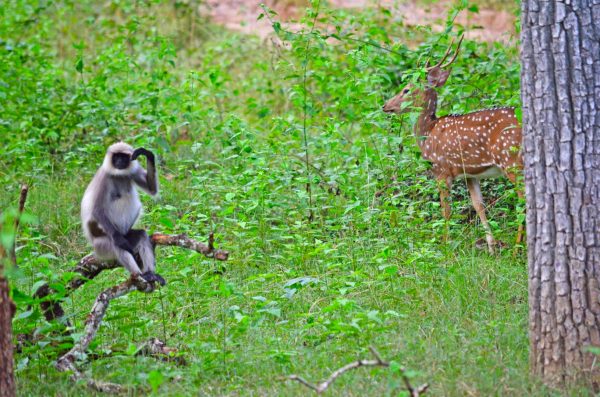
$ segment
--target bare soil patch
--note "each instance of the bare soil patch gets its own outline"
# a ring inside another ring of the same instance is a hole
[[[265,18],[256,20],[262,11],[260,4],[264,1],[238,0],[208,0],[202,5],[201,13],[210,17],[214,22],[232,30],[247,34],[253,34],[265,39],[274,33],[269,21]],[[451,5],[451,1],[442,1],[426,7],[418,5],[413,1],[383,0],[376,1],[370,0],[330,0],[329,4],[334,7],[345,8],[374,8],[383,7],[391,11],[394,21],[401,22],[408,25],[430,25],[435,30],[441,30],[446,16]],[[477,13],[462,11],[457,18],[457,22],[466,27],[468,38],[491,42],[495,41],[506,42],[515,37],[515,17],[508,12],[482,9]],[[294,30],[303,28],[299,23],[294,22],[303,11],[302,7],[286,2],[275,0],[266,0],[265,3],[279,14],[278,19]]]

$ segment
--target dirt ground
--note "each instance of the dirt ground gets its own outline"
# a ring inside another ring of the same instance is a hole
[[[278,19],[286,23],[286,27],[294,30],[302,28],[300,24],[292,22],[303,11],[295,6],[276,0],[257,1],[245,0],[208,0],[202,5],[201,13],[208,16],[215,22],[233,30],[248,34],[254,34],[264,39],[273,34],[273,30],[267,18],[257,20],[258,16],[262,11],[259,5],[263,2],[279,14]],[[394,20],[410,25],[430,25],[435,29],[441,30],[443,21],[451,5],[451,1],[443,0],[426,7],[418,6],[411,0],[400,1],[396,0],[330,0],[329,4],[334,7],[349,8],[384,7],[391,11]],[[515,37],[514,16],[507,12],[481,9],[477,14],[464,11],[457,17],[457,22],[468,28],[467,34],[468,38],[491,42],[495,41],[506,42]]]

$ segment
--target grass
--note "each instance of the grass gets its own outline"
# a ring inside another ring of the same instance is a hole
[[[417,62],[422,52],[442,53],[449,38],[425,28],[382,30],[387,16],[371,12],[321,11],[324,25],[351,27],[357,36],[393,48],[395,55],[345,39],[332,44],[318,28],[307,46],[307,35],[287,35],[291,49],[265,45],[256,38],[239,36],[198,19],[194,35],[188,35],[195,11],[176,2],[104,4],[92,2],[43,7],[15,2],[0,26],[12,49],[3,46],[2,94],[6,99],[0,133],[5,150],[0,156],[0,179],[6,187],[0,195],[1,208],[14,206],[21,179],[32,184],[27,210],[39,220],[24,224],[19,242],[20,270],[11,278],[20,312],[14,322],[15,333],[35,331],[46,338],[16,355],[19,395],[90,395],[84,385],[74,385],[51,366],[59,351],[73,340],[54,333],[28,299],[37,282],[51,280],[57,287],[64,284],[74,263],[89,251],[79,229],[78,203],[108,144],[119,138],[154,149],[160,156],[161,197],[157,202],[144,197],[145,211],[141,223],[150,230],[185,234],[202,239],[214,230],[218,246],[232,252],[225,265],[176,248],[157,249],[158,268],[169,284],[155,294],[133,293],[112,303],[91,351],[105,356],[82,365],[88,375],[130,386],[132,395],[306,395],[306,388],[282,379],[293,372],[316,382],[344,364],[369,355],[368,346],[375,346],[384,358],[406,366],[415,384],[430,382],[430,395],[551,395],[528,376],[527,273],[523,251],[512,257],[518,205],[513,188],[500,180],[483,184],[496,237],[510,245],[494,257],[475,246],[484,233],[473,214],[464,185],[458,182],[453,190],[453,217],[449,223],[442,219],[434,182],[427,177],[427,166],[419,157],[409,128],[414,115],[403,121],[383,115],[378,108],[397,89],[393,82],[419,77]],[[467,41],[439,106],[447,112],[468,111],[474,107],[518,102],[518,50]],[[386,369],[359,369],[336,380],[328,395],[398,395],[404,386],[398,374]],[[119,268],[92,281],[63,302],[78,335],[97,294],[127,276]],[[141,343],[155,335],[178,349],[189,364],[182,367],[132,354]],[[305,168],[301,125],[308,125],[309,173]],[[401,40],[426,36],[424,44],[414,52],[406,49]],[[307,91],[303,89],[301,73],[307,60]],[[26,21],[33,18],[39,21],[34,30]],[[328,191],[329,186],[339,187],[339,196]],[[315,220],[306,220],[310,209]]]
[[[297,395],[305,392],[299,385],[280,382],[281,375],[295,373],[317,380],[325,377],[333,369],[366,354],[368,345],[377,346],[383,356],[416,370],[415,381],[432,383],[432,395],[462,395],[472,392],[484,395],[521,393],[527,384],[526,273],[522,260],[515,262],[507,251],[497,258],[464,246],[478,237],[456,224],[465,234],[458,251],[440,242],[431,245],[429,233],[400,227],[389,229],[380,226],[384,221],[378,215],[366,226],[349,225],[336,232],[323,221],[318,225],[283,222],[277,227],[263,221],[274,213],[260,206],[242,222],[228,219],[219,229],[223,246],[232,250],[232,258],[222,271],[221,265],[174,249],[158,249],[160,271],[170,284],[159,293],[151,295],[133,294],[113,303],[98,337],[97,351],[122,349],[119,355],[95,361],[89,371],[96,377],[139,387],[143,393],[147,374],[159,370],[168,380],[159,391],[174,395],[195,392],[210,395],[242,394],[265,395]],[[332,394],[357,395],[391,392],[400,382],[384,370],[360,370],[337,380]],[[32,362],[18,375],[21,395],[57,393],[68,389],[75,395],[85,391],[84,387],[72,389],[67,378],[46,367]],[[168,343],[181,349],[190,366],[181,368],[151,359],[128,356],[122,351],[127,344],[166,334]],[[117,270],[82,288],[65,306],[74,316],[76,330],[80,328],[97,292],[123,279],[123,271]],[[62,227],[67,235],[54,232],[57,244],[67,251],[66,240],[77,241],[71,258],[86,252],[73,215]],[[163,183],[162,203],[185,202],[187,194]],[[78,196],[77,192],[59,189],[45,193],[47,197]],[[34,194],[30,199],[30,212],[43,213],[42,204]],[[220,177],[205,188],[216,195],[220,186],[228,186]],[[55,213],[69,213],[69,207],[45,203]],[[211,205],[211,198],[194,198],[199,209]],[[264,195],[267,202],[280,201],[279,192]],[[300,282],[285,286],[298,277],[311,278],[303,287]],[[150,224],[155,215],[151,210],[143,223]],[[420,239],[410,238],[423,233]]]

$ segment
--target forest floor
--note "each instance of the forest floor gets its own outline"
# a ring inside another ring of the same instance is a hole
[[[394,364],[387,368],[358,369],[340,376],[327,392],[329,396],[402,395],[405,386],[398,369],[404,365],[413,384],[430,383],[430,396],[547,396],[554,395],[528,375],[526,251],[514,244],[516,231],[525,216],[514,186],[504,179],[483,181],[482,188],[493,233],[505,246],[492,256],[478,244],[485,234],[471,205],[464,181],[457,181],[452,190],[452,217],[447,221],[441,214],[436,182],[430,177],[430,165],[422,159],[412,130],[418,111],[399,116],[384,114],[380,107],[406,83],[423,81],[422,57],[440,57],[461,29],[445,22],[445,4],[385,10],[347,1],[344,9],[321,9],[313,34],[280,32],[290,46],[275,46],[265,39],[273,29],[255,6],[245,7],[232,0],[210,1],[212,20],[200,17],[187,1],[87,0],[74,2],[12,2],[0,19],[0,94],[2,109],[0,120],[0,208],[14,208],[22,181],[31,186],[17,245],[19,268],[9,276],[18,311],[13,323],[15,334],[35,334],[40,340],[16,353],[19,396],[94,396],[83,382],[75,384],[53,366],[58,356],[79,337],[98,293],[127,279],[125,269],[106,271],[66,298],[61,294],[73,276],[72,267],[91,250],[80,230],[79,203],[109,144],[121,139],[157,152],[161,194],[155,201],[142,193],[144,212],[138,224],[151,232],[184,233],[201,241],[214,231],[216,247],[230,251],[229,261],[223,263],[177,247],[157,247],[157,269],[168,284],[152,295],[134,292],[111,302],[94,342],[76,364],[86,376],[126,386],[130,395],[219,396],[306,396],[311,391],[287,377],[293,373],[315,383],[351,361],[371,357],[370,345]],[[446,85],[439,89],[439,114],[462,113],[499,105],[519,106],[520,63],[515,39],[502,44],[466,39]],[[61,324],[44,320],[32,292],[49,281],[73,326],[66,334]],[[186,365],[135,354],[153,336],[175,349]],[[285,8],[280,0],[275,21],[306,19],[303,7]],[[336,41],[325,38],[336,26],[343,27]],[[434,18],[434,27],[410,25],[427,19]]]
[[[410,26],[423,25],[433,26],[438,31],[444,29],[441,21],[455,2],[448,0],[426,3],[414,1],[382,0],[377,1],[367,0],[332,0],[328,2],[331,7],[358,10],[368,8],[384,8],[390,11],[392,18],[392,23],[402,23]],[[264,39],[273,35],[273,29],[267,18],[258,20],[256,16],[261,13],[261,2],[244,0],[209,0],[202,4],[202,13],[209,16],[211,20],[232,30],[248,34],[254,34]],[[515,33],[515,19],[514,15],[505,10],[485,9],[479,9],[477,13],[470,12],[466,9],[457,16],[456,22],[466,27],[467,33],[465,37],[485,41],[508,41]],[[291,22],[298,18],[304,6],[284,1],[272,0],[263,2],[279,14],[279,19],[285,22],[287,27],[293,29],[299,29],[300,25],[296,22]]]

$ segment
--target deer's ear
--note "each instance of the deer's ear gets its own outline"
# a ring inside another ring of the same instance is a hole
[[[448,78],[450,74],[450,69],[446,70],[436,67],[428,72],[427,79],[429,84],[434,87],[440,87],[444,85]]]

